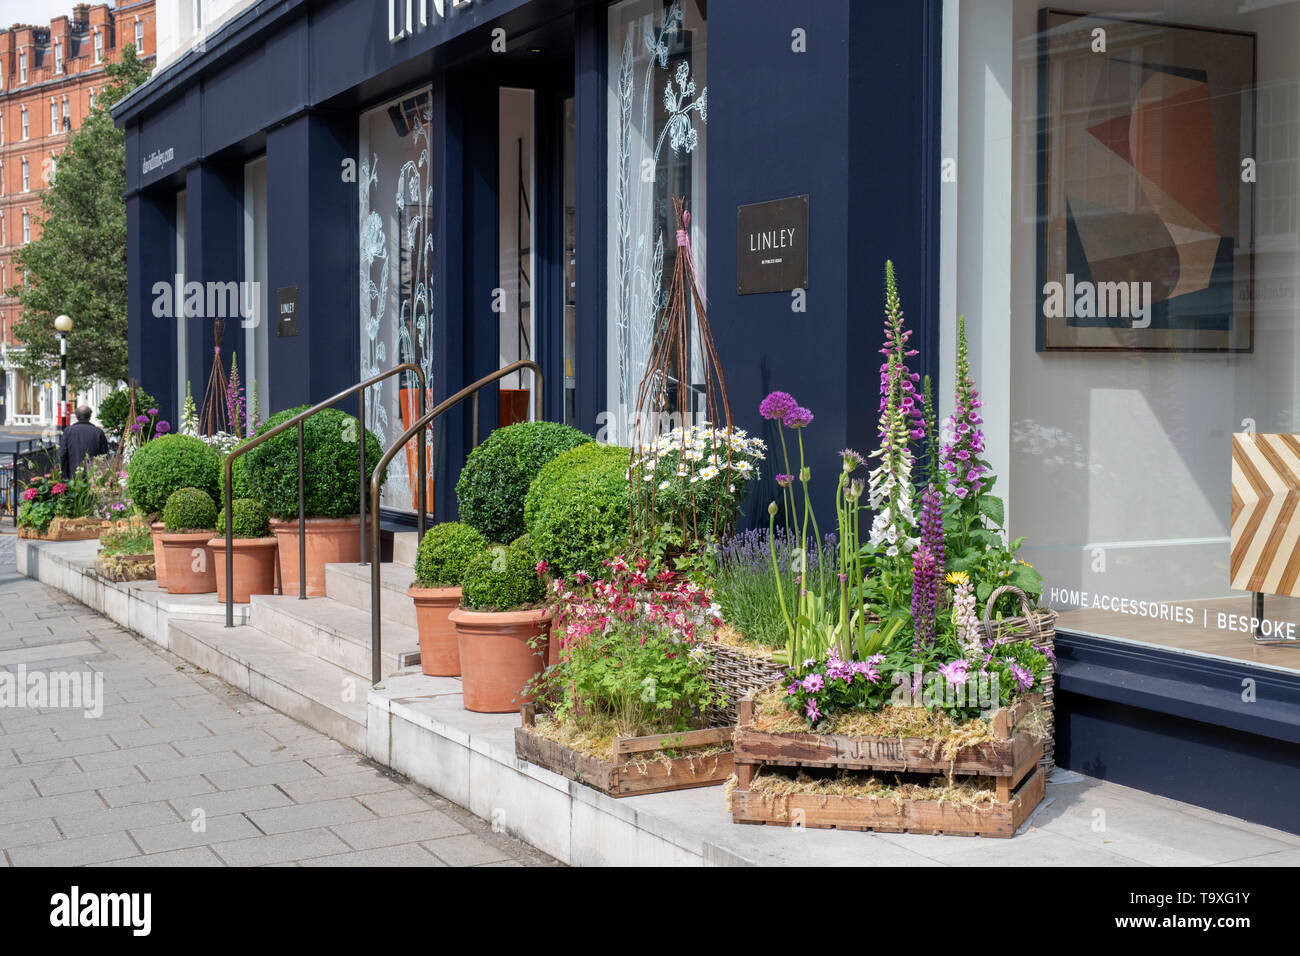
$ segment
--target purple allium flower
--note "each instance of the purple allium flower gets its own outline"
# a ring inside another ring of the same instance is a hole
[[[142,414],[136,416],[135,423],[142,425],[148,423],[149,419],[148,416]]]
[[[845,465],[846,470],[851,471],[866,464],[866,458],[851,448],[845,448],[840,451],[840,455]]]
[[[782,391],[772,391],[760,404],[759,413],[764,419],[782,421],[800,406],[789,393]]]
[[[783,473],[775,475],[775,479],[778,485],[782,487],[789,487],[792,485],[794,478],[792,475]]]
[[[146,414],[151,417],[158,415],[158,408],[152,408],[147,410]]]
[[[141,428],[141,424],[137,422],[130,426],[130,430],[133,432],[140,432]]]
[[[164,434],[170,431],[170,424],[165,420],[160,420],[156,425],[155,429],[158,434]]]
[[[798,405],[796,408],[786,414],[784,420],[784,424],[792,428],[801,428],[811,424],[814,419],[813,413],[808,409]]]

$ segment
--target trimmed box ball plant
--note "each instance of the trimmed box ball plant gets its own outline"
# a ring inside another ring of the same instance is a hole
[[[180,488],[167,499],[163,512],[164,529],[161,535],[161,542],[168,568],[168,589],[170,593],[210,593],[216,590],[215,568],[210,541],[216,522],[218,510],[213,498],[205,491],[197,488]]]
[[[545,605],[546,587],[538,571],[536,555],[526,535],[508,546],[492,545],[478,552],[469,562],[461,581],[462,605],[448,615],[457,632],[464,706],[474,712],[497,713],[517,712],[529,698],[524,688],[545,666],[547,634],[552,614]]]
[[[712,594],[666,567],[655,571],[645,557],[630,561],[621,555],[606,561],[598,579],[579,571],[572,579],[552,581],[556,624],[550,640],[564,642],[559,660],[534,683],[536,702],[524,706],[522,727],[516,730],[516,755],[617,797],[721,784],[732,774],[731,726],[709,726],[708,716],[724,703],[709,673],[710,642],[721,619],[711,611]]]
[[[277,540],[270,532],[268,511],[259,501],[248,498],[237,498],[232,503],[232,586],[233,602],[246,604],[253,594],[274,594],[277,556]],[[208,541],[215,564],[217,600],[223,604],[226,599],[226,566],[225,509],[218,509],[216,535]]]
[[[568,577],[581,570],[593,576],[601,569],[603,562],[627,537],[629,526],[628,449],[591,442],[565,452],[544,466],[530,486],[525,503],[525,522],[535,550],[555,576]]]
[[[539,421],[521,423],[494,430],[482,444],[470,453],[456,485],[460,521],[476,530],[490,541],[512,541],[525,532],[524,503],[530,484],[546,464],[568,450],[592,442],[590,437],[574,428],[560,423]]]
[[[462,601],[461,581],[471,561],[486,550],[488,542],[477,530],[459,522],[445,522],[429,529],[419,544],[415,564],[416,579],[407,592],[416,605],[422,673],[431,676],[460,676],[461,669],[458,638],[455,626],[449,620],[449,615]]]
[[[907,365],[912,356],[891,265],[887,264],[885,334],[880,379],[879,445],[868,457],[846,448],[837,457],[835,548],[815,561],[779,561],[776,517],[784,511],[785,540],[806,556],[823,542],[812,505],[802,432],[814,418],[786,392],[773,392],[759,408],[775,424],[786,465],[777,481],[783,500],[769,505],[769,550],[777,611],[785,629],[784,678],[742,700],[735,742],[737,781],[730,805],[736,822],[1011,836],[1043,796],[1045,745],[1051,738],[1052,613],[1030,607],[1041,595],[1041,577],[1016,555],[1021,541],[1006,541],[1002,502],[990,494],[995,478],[985,460],[980,400],[969,367],[964,322],[959,322],[955,411],[939,435],[929,388]]]
[[[169,497],[177,490],[188,487],[204,491],[215,500],[219,494],[220,453],[201,440],[192,436],[171,434],[161,436],[140,446],[133,454],[127,468],[127,496],[141,516],[157,515],[162,512]],[[150,526],[153,533],[157,582],[160,588],[169,589],[166,558],[162,545],[163,522],[157,520]]]
[[[306,554],[306,594],[324,596],[324,568],[327,563],[360,562],[359,518],[365,503],[361,499],[358,469],[360,427],[355,417],[333,408],[322,410],[304,421],[303,459]],[[279,541],[281,584],[283,593],[297,593],[299,585],[297,429],[289,428],[242,456],[247,460],[250,496],[264,503],[272,519],[270,528]],[[365,436],[366,481],[383,453],[378,440],[368,429]],[[276,413],[257,430],[260,435],[308,409],[306,405]]]

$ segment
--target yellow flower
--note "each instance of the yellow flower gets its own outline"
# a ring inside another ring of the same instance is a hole
[[[1026,561],[1022,559],[1020,563],[1029,568],[1036,570],[1033,565]]]
[[[951,572],[946,575],[946,580],[951,584],[955,585],[966,582],[968,579],[968,574],[964,571],[958,571],[954,572]]]

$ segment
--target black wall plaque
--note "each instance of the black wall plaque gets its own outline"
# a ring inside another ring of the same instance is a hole
[[[808,195],[804,195],[737,207],[738,240],[737,263],[738,295],[807,289],[808,285]]]
[[[277,287],[277,307],[276,311],[277,325],[277,336],[282,337],[298,336],[299,315],[298,310],[298,286]]]

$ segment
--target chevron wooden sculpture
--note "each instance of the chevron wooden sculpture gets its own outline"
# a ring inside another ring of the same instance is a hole
[[[1239,433],[1233,435],[1232,454],[1230,530],[1230,586],[1235,589],[1286,596],[1300,597],[1300,435]]]

